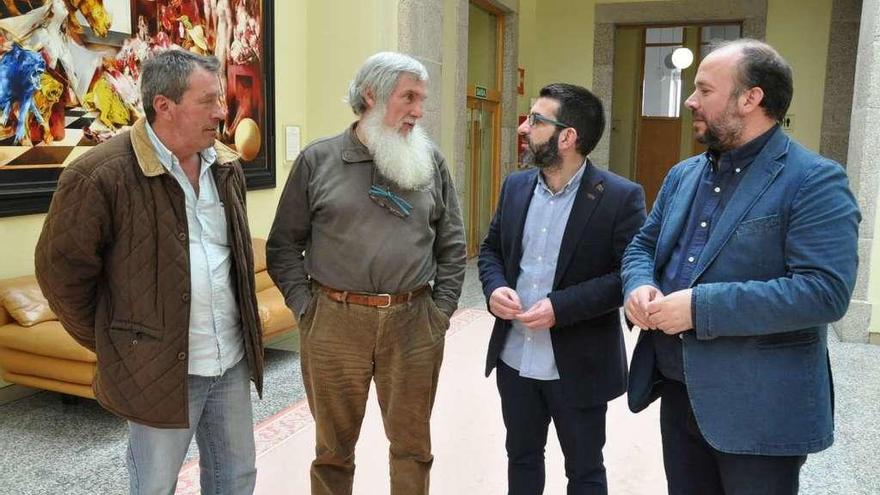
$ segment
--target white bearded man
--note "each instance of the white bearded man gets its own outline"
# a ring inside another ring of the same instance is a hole
[[[299,156],[283,192],[267,245],[268,270],[297,318],[301,334],[301,364],[307,397],[316,425],[316,457],[311,466],[311,494],[351,494],[354,471],[354,456],[371,380],[375,386],[390,447],[391,494],[427,495],[432,461],[429,423],[449,320],[456,308],[464,278],[466,250],[460,208],[444,159],[418,124],[427,94],[428,73],[420,62],[404,54],[384,52],[368,58],[350,85],[349,102],[359,119],[341,134],[311,143]]]

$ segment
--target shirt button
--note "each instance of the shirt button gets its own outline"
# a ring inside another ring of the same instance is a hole
[[[178,360],[182,361],[186,359],[186,353],[184,352],[180,352],[177,356]]]
[[[707,222],[703,221],[705,222],[701,222],[700,225],[702,228],[706,228],[707,226]]]
[[[184,292],[181,296],[182,301],[184,302],[188,302],[190,299],[190,294],[186,292]]]
[[[679,340],[683,340],[683,333],[679,333],[678,336]]]
[[[719,193],[721,191],[720,187],[715,187],[714,190],[714,192]]]
[[[693,263],[695,260],[696,259],[692,256],[688,257],[688,262],[689,262]]]
[[[542,228],[541,231],[543,233],[544,233],[548,230],[546,228]]]
[[[186,233],[182,232],[179,232],[177,237],[181,242],[185,242],[187,239],[187,237]]]
[[[735,170],[735,174],[736,172],[737,174],[741,172],[741,168],[736,168]]]
[[[532,339],[531,335],[530,337],[529,335],[526,339],[527,341],[531,341]]]
[[[542,261],[542,256],[538,256],[537,259],[538,261]]]
[[[536,289],[538,287],[536,286],[538,285],[534,284],[533,283],[532,288]]]

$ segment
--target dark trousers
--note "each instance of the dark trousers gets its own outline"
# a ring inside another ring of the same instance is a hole
[[[718,451],[709,445],[700,432],[693,413],[685,385],[678,381],[668,380],[663,383],[660,416],[664,461],[669,495],[786,495],[798,493],[800,469],[807,456],[773,456],[730,454]]]
[[[496,372],[497,384],[501,399],[503,420],[507,431],[506,446],[508,457],[508,495],[537,495],[543,493],[545,478],[544,453],[550,419],[553,421],[565,459],[565,470],[568,481],[567,495],[598,494],[607,495],[607,482],[602,452],[605,441],[605,421],[607,404],[584,408],[572,407],[564,398],[559,380],[545,381],[520,377],[518,371],[499,360]]]

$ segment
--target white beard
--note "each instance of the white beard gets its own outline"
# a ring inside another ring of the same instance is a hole
[[[380,174],[404,190],[423,190],[432,183],[434,170],[433,157],[433,147],[430,139],[419,125],[414,126],[407,136],[401,135],[397,129],[386,127],[382,121],[385,114],[385,107],[376,106],[362,118],[358,125],[367,141],[366,146],[370,151]]]

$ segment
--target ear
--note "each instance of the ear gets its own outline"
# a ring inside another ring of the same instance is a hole
[[[376,103],[375,96],[374,92],[372,88],[367,88],[364,92],[364,99],[367,104],[368,108],[369,109],[373,108]]]
[[[758,109],[760,109],[761,102],[763,101],[764,93],[760,87],[752,87],[744,92],[740,97],[740,106],[743,113],[749,113]]]
[[[574,149],[576,145],[578,136],[576,129],[570,127],[562,130],[562,131],[559,135],[558,147],[560,151],[570,149]]]
[[[155,111],[157,118],[167,114],[171,109],[173,103],[171,99],[163,95],[156,95],[153,99],[153,107]]]

